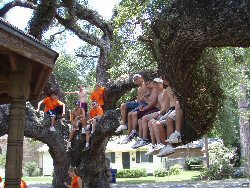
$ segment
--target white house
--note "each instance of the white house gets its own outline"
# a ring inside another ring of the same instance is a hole
[[[203,140],[201,139],[188,144],[189,147],[186,145],[175,148],[175,152],[167,157],[157,157],[156,155],[144,156],[148,149],[147,146],[142,147],[138,149],[132,149],[132,147],[135,142],[134,140],[126,144],[119,144],[119,140],[123,140],[125,136],[121,136],[119,137],[114,137],[114,140],[109,141],[107,145],[105,153],[106,153],[106,157],[110,159],[111,163],[111,168],[120,170],[123,169],[140,169],[145,168],[148,173],[153,173],[155,169],[162,168],[168,168],[173,165],[177,163],[183,165],[187,157],[202,157],[203,155],[202,148],[204,144]],[[53,171],[53,161],[48,151],[49,150],[48,146],[45,144],[38,149],[39,153],[39,168],[43,169],[43,175],[51,175]],[[209,143],[216,141],[218,141],[214,139],[209,139]]]
[[[39,152],[39,168],[43,169],[42,170],[43,175],[46,176],[51,176],[53,172],[53,160],[48,150],[49,150],[49,148],[45,143],[44,145],[40,147],[37,151]]]

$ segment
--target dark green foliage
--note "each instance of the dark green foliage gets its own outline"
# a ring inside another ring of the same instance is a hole
[[[191,170],[192,166],[191,168],[191,165],[202,165],[203,163],[203,162],[202,158],[194,157],[189,157],[191,158],[187,158],[185,162],[186,168],[189,170]]]
[[[146,169],[126,169],[122,170],[119,170],[117,174],[117,178],[134,178],[145,177],[147,176]]]

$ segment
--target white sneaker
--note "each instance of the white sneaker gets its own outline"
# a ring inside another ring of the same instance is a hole
[[[154,145],[150,144],[149,150],[144,154],[147,156],[152,155],[156,153],[157,152],[156,147],[156,145]]]
[[[84,127],[82,127],[82,131],[81,134],[86,134],[86,131]]]
[[[157,157],[161,157],[166,156],[175,152],[173,147],[169,145],[166,146],[160,150],[159,155],[158,153]]]
[[[165,147],[165,145],[161,143],[160,143],[156,145],[155,146],[155,150],[160,150]]]
[[[131,141],[131,140],[129,136],[129,135],[125,137],[121,142],[121,144],[126,144]]]
[[[182,142],[181,137],[181,136],[180,132],[176,131],[173,133],[172,133],[166,141],[166,142],[171,143],[181,143]]]
[[[71,148],[71,142],[67,141],[67,149]]]
[[[51,125],[50,130],[51,131],[56,131],[53,125],[52,127]]]
[[[121,125],[116,129],[115,133],[120,133],[122,131],[127,129],[127,126],[125,125]]]

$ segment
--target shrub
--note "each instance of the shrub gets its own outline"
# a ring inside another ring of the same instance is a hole
[[[185,165],[188,170],[190,170],[192,168],[191,165],[202,165],[203,164],[203,160],[201,158],[195,157],[189,157],[191,158],[187,158],[185,162]]]
[[[158,169],[154,171],[154,176],[157,177],[165,177],[168,173],[169,172],[165,169],[161,168],[162,169]]]
[[[210,180],[219,180],[219,179],[232,177],[235,170],[231,164],[230,163],[230,158],[232,157],[233,153],[230,149],[225,147],[222,142],[216,142],[218,143],[211,144],[209,147],[210,165],[209,168],[205,168],[200,175],[201,179]]]
[[[176,164],[170,167],[170,174],[172,175],[176,175],[180,174],[180,165],[178,164]]]
[[[0,168],[5,168],[6,159],[6,155],[0,154]]]
[[[28,176],[36,176],[40,175],[41,172],[39,168],[37,163],[33,161],[32,162],[28,162],[24,165],[24,169]]]
[[[117,176],[117,178],[136,178],[143,177],[147,176],[146,169],[126,169],[118,171]]]

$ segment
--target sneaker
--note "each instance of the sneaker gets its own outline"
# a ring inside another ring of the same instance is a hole
[[[81,135],[82,134],[86,134],[86,131],[84,127],[82,127]]]
[[[67,141],[67,144],[66,151],[69,151],[71,148],[71,142]]]
[[[150,144],[150,142],[146,139],[140,139],[142,140],[138,141],[138,144],[133,146],[133,147],[131,148],[136,149],[143,146]]]
[[[150,148],[149,149],[145,154],[147,156],[155,154],[157,152],[156,147],[156,145],[154,145],[150,144]]]
[[[181,141],[182,143],[181,136],[180,132],[174,131],[176,132],[172,133],[166,141],[166,142],[171,143],[181,143]]]
[[[139,138],[132,147],[134,149],[138,148],[137,147],[138,144],[139,146],[139,144],[142,140],[142,138]]]
[[[127,129],[127,126],[125,125],[121,125],[116,129],[115,133],[119,133],[122,132],[122,131]]]
[[[158,150],[160,150],[165,147],[165,145],[161,143],[160,143],[156,145],[155,144],[155,149]]]
[[[160,150],[159,155],[158,153],[157,157],[162,157],[166,156],[175,152],[173,147],[169,145],[166,146]]]
[[[91,148],[89,146],[85,146],[85,148],[81,151],[87,151]]]
[[[126,144],[132,140],[133,138],[138,136],[138,133],[136,131],[132,131],[129,135],[124,138],[120,143],[122,144]]]
[[[56,131],[54,127],[55,126],[51,126],[49,130],[52,131]]]

